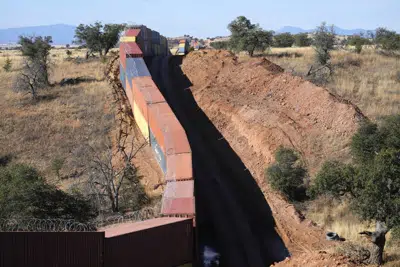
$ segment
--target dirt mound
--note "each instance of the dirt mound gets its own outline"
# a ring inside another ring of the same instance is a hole
[[[231,52],[207,50],[188,54],[181,65],[183,70],[193,84],[192,91],[199,105],[241,158],[256,179],[271,207],[281,235],[292,254],[318,249],[323,246],[324,232],[310,222],[302,219],[292,205],[288,204],[280,195],[270,190],[264,179],[264,170],[273,160],[273,153],[281,145],[293,148],[301,153],[309,171],[314,174],[326,159],[349,159],[349,144],[351,137],[358,128],[358,122],[364,117],[355,106],[337,98],[325,89],[314,85],[302,79],[283,72],[282,68],[264,59],[252,59],[248,61],[239,61]]]
[[[335,256],[328,253],[324,251],[317,252],[310,252],[306,254],[302,254],[301,256],[295,258],[291,258],[279,263],[272,266],[277,267],[305,267],[303,266],[312,267],[322,267],[320,266],[329,267],[338,267],[336,266],[345,267],[350,267],[361,266],[361,265],[353,263],[347,258],[343,256]]]

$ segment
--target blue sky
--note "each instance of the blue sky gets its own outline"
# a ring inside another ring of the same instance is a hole
[[[81,23],[91,23],[97,20],[109,23],[118,23],[127,22],[144,24],[168,36],[175,36],[187,34],[203,37],[229,34],[225,26],[237,16],[243,15],[251,19],[253,23],[258,23],[265,29],[276,30],[284,26],[296,26],[307,29],[313,28],[322,21],[326,21],[339,27],[349,29],[355,28],[374,29],[381,25],[400,32],[400,0],[381,0],[377,1],[363,0],[336,0],[332,1],[316,0],[241,0],[202,0],[198,1],[190,0],[167,1],[163,0],[61,0],[4,0],[0,7],[0,28],[46,25],[59,23],[77,25]]]

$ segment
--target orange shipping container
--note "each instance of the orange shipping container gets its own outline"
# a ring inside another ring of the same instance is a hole
[[[166,161],[167,165],[165,179],[167,181],[172,181],[177,180],[175,181],[192,179],[193,177],[192,162],[192,154],[190,153],[183,153],[181,154],[173,154],[165,156],[167,157]]]
[[[166,140],[168,143],[170,139],[171,141],[171,137],[174,133],[174,129],[170,126],[174,124],[171,121],[177,120],[173,112],[167,103],[166,102],[154,104],[148,106],[149,114],[149,125],[155,137],[163,152],[166,154]]]

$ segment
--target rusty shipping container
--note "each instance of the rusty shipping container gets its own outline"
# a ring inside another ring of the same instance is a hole
[[[170,154],[166,155],[167,167],[167,172],[165,176],[166,181],[179,180],[186,180],[191,179],[193,178],[192,159],[192,154],[190,153],[184,153],[180,154]]]
[[[164,217],[140,222],[120,225],[115,227],[107,228],[105,234],[105,267],[129,267],[133,266],[148,267],[173,267],[193,262],[193,219],[172,218]]]
[[[149,125],[158,143],[166,155],[166,142],[172,141],[172,135],[174,134],[173,129],[169,126],[173,124],[170,121],[177,120],[173,112],[167,103],[159,103],[153,104],[148,106]]]
[[[77,267],[103,267],[104,237],[104,232],[0,232],[0,267],[31,267],[35,266],[46,267],[68,267],[72,266]]]

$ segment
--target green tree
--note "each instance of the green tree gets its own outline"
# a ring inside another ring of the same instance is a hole
[[[375,37],[375,43],[380,47],[385,50],[392,51],[396,50],[400,50],[400,34],[398,34],[394,31],[387,30],[386,28],[379,28],[376,30]]]
[[[295,35],[294,34],[295,45],[298,47],[306,47],[311,45],[312,41],[312,39],[308,37],[308,34],[306,33],[300,33]]]
[[[3,68],[6,72],[10,72],[12,68],[12,60],[9,58],[7,58],[3,67]]]
[[[94,24],[87,25],[81,24],[76,28],[75,33],[75,43],[86,46],[91,52],[98,52],[102,56],[107,54],[111,48],[115,47],[118,42],[120,33],[124,30],[126,24],[107,24],[103,25],[101,22],[97,22]]]
[[[363,37],[359,35],[354,35],[356,36],[349,37],[347,41],[347,43],[348,45],[355,46],[355,50],[357,54],[361,53],[363,45],[371,44],[370,43],[370,41],[366,38]]]
[[[266,173],[266,177],[268,181],[273,189],[279,191],[284,195],[291,200],[298,200],[301,195],[302,187],[304,183],[304,179],[306,175],[306,170],[300,165],[299,158],[293,150],[288,148],[280,147],[275,153],[275,158],[276,162],[267,168]]]
[[[316,62],[321,65],[324,66],[329,64],[331,58],[330,51],[333,50],[335,44],[336,38],[336,33],[335,35],[333,24],[329,29],[325,21],[320,26],[318,26],[313,38],[313,44],[315,48],[316,54]]]
[[[278,34],[274,36],[274,46],[277,47],[291,47],[294,43],[295,41],[293,35],[289,33],[281,33],[283,34]]]
[[[51,36],[47,36],[43,37],[42,36],[34,37],[28,37],[20,36],[19,43],[21,46],[22,55],[27,58],[30,64],[36,65],[41,70],[42,80],[48,85],[50,84],[49,79],[49,63],[50,65],[49,59],[50,51],[52,47],[51,45],[53,42]]]
[[[228,49],[229,47],[229,42],[227,41],[217,41],[219,42],[214,42],[210,43],[211,47],[215,48],[216,49]]]
[[[70,195],[56,188],[55,186],[47,184],[34,168],[24,165],[18,165],[0,167],[0,217],[5,218],[17,218],[26,217],[39,218],[43,219],[48,218],[73,219],[82,222],[87,222],[96,215],[92,207],[89,202],[79,195]]]
[[[341,164],[336,162],[326,162],[316,177],[315,181],[309,191],[313,195],[327,193],[339,196],[346,196],[350,198],[353,209],[362,219],[376,222],[376,227],[375,232],[364,231],[359,234],[368,236],[372,243],[371,255],[369,259],[369,264],[382,264],[383,260],[383,253],[386,241],[386,235],[389,230],[400,226],[400,115],[386,117],[379,126],[376,124],[369,122],[363,124],[353,138],[351,146],[351,150],[355,160],[355,166]]]
[[[250,20],[243,16],[239,16],[227,26],[231,33],[231,37],[229,46],[235,51],[239,52],[242,51],[247,51],[251,57],[253,56],[255,51],[263,51],[269,47],[272,43],[273,31],[266,31],[260,28],[260,26],[256,24],[252,24]]]

